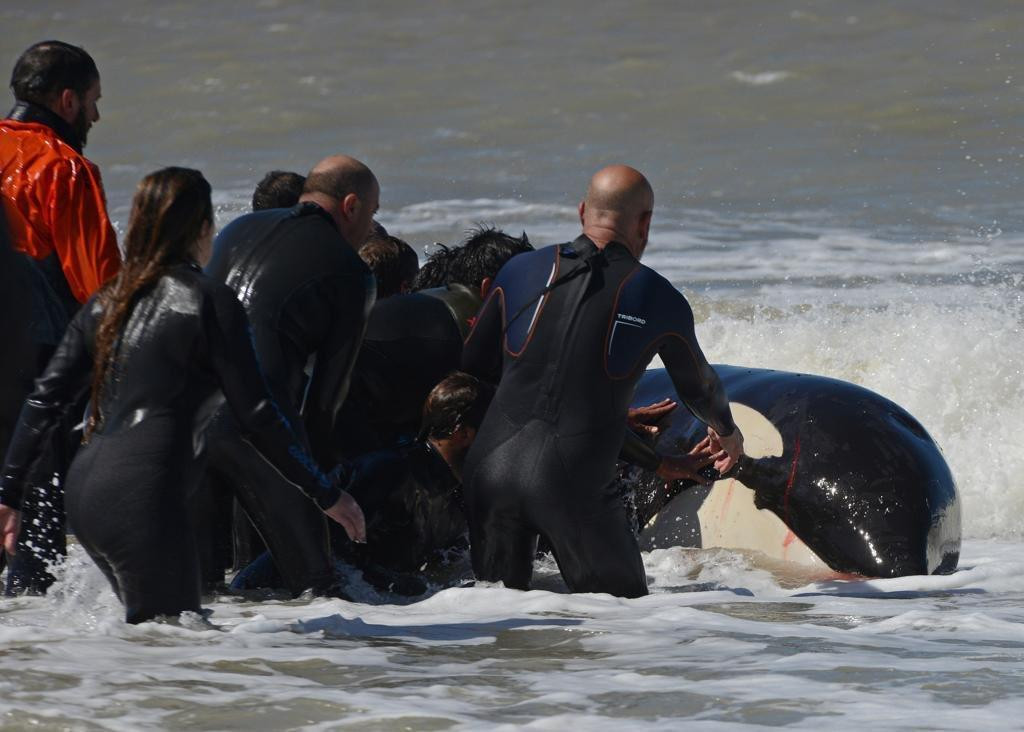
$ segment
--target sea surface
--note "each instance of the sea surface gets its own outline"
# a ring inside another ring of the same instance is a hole
[[[537,563],[537,589],[525,594],[496,586],[444,589],[411,603],[379,594],[352,577],[360,601],[210,598],[211,617],[126,627],[116,600],[83,553],[74,550],[52,595],[0,603],[0,726],[13,729],[449,729],[453,728],[722,729],[787,726],[812,729],[1020,729],[1024,723],[1024,294],[1024,4],[1008,0],[585,2],[165,2],[10,0],[0,7],[0,68],[36,39],[56,37],[83,45],[96,57],[103,81],[102,118],[91,132],[87,153],[103,170],[111,212],[123,232],[134,187],[141,175],[168,164],[199,166],[214,184],[220,226],[246,210],[255,183],[270,168],[304,171],[324,155],[345,151],[369,163],[382,182],[381,222],[425,255],[482,222],[525,233],[539,246],[577,235],[576,206],[592,171],[622,161],[642,169],[655,185],[656,207],[646,262],[666,274],[692,301],[703,347],[713,362],[817,373],[862,384],[901,404],[919,419],[944,451],[962,495],[964,545],[959,570],[948,576],[846,581],[806,576],[758,557],[724,550],[663,549],[644,556],[653,594],[638,600],[566,593],[551,562]]]

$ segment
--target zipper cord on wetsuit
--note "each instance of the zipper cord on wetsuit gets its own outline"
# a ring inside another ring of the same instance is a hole
[[[512,324],[529,309],[550,292],[558,287],[567,283],[582,274],[591,272],[594,267],[594,262],[603,256],[603,250],[598,250],[588,257],[582,258],[583,265],[568,272],[550,283],[540,290],[538,294],[521,307],[506,323],[501,335],[506,335]]]

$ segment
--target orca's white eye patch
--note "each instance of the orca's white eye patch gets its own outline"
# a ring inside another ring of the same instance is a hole
[[[730,406],[734,420],[744,436],[744,453],[752,458],[775,457],[782,457],[784,450],[783,438],[778,429],[763,414],[752,408],[737,402],[731,402]]]

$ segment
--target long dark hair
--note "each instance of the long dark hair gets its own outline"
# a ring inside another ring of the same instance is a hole
[[[128,229],[124,241],[124,260],[121,271],[100,290],[98,297],[103,309],[103,315],[97,327],[91,399],[91,413],[85,432],[86,439],[103,420],[99,408],[104,384],[114,359],[118,339],[139,294],[154,283],[172,266],[188,260],[205,226],[212,226],[213,216],[210,185],[198,170],[169,166],[148,175],[141,180],[134,196]]]

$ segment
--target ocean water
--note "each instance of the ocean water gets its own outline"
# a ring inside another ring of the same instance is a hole
[[[177,624],[123,625],[120,608],[97,569],[73,552],[63,582],[49,598],[7,601],[0,628],[5,673],[0,680],[4,727],[40,729],[385,729],[520,728],[649,729],[770,727],[862,729],[1019,729],[1024,610],[1024,568],[1017,543],[969,540],[955,575],[866,581],[811,581],[724,550],[660,549],[645,556],[653,594],[629,602],[605,595],[564,595],[548,564],[538,566],[540,588],[526,593],[495,587],[444,590],[414,604],[360,604],[331,600],[253,603],[223,599],[213,604],[215,629],[192,617]]]
[[[892,398],[918,418],[942,448],[961,491],[965,542],[959,570],[950,576],[849,581],[807,576],[759,557],[721,550],[661,550],[645,556],[653,594],[637,601],[566,593],[551,563],[538,562],[536,589],[525,594],[496,587],[444,589],[412,603],[376,594],[353,577],[360,602],[210,598],[211,618],[129,627],[95,567],[74,550],[53,595],[0,603],[0,725],[14,729],[220,729],[679,728],[1014,729],[1024,713],[1024,439],[1024,217],[1021,205],[1024,7],[1015,2],[635,2],[273,2],[230,4],[104,0],[75,4],[44,1],[0,6],[0,66],[35,40],[53,36],[82,44],[95,55],[103,77],[102,119],[92,130],[87,152],[103,169],[111,212],[123,229],[134,185],[144,173],[168,163],[198,166],[213,182],[221,225],[245,210],[255,182],[272,167],[305,171],[323,155],[348,151],[372,165],[382,184],[381,222],[425,253],[481,222],[525,232],[539,245],[572,239],[577,233],[576,205],[591,172],[610,162],[629,162],[650,176],[658,199],[646,262],[666,274],[692,301],[703,347],[713,362],[811,372],[852,381]]]

